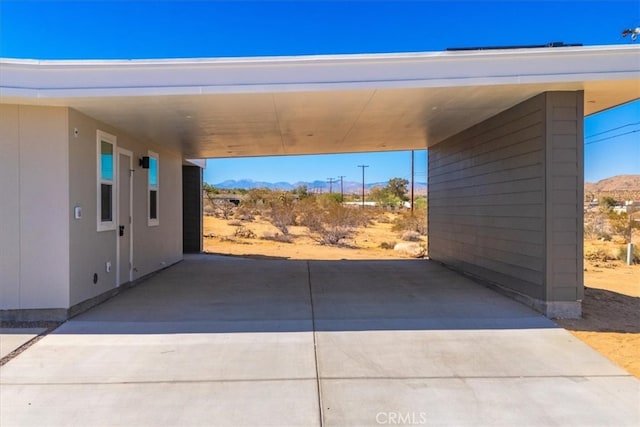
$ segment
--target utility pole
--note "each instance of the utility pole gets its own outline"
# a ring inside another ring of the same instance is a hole
[[[358,167],[362,168],[362,208],[364,208],[365,204],[365,168],[370,166],[368,165],[358,165]]]
[[[411,150],[411,199],[410,206],[412,215],[414,211],[414,186],[415,176],[414,169],[415,171],[414,164],[414,150]]]
[[[341,202],[344,202],[344,196],[343,179],[347,176],[339,176],[340,180],[341,198]]]
[[[327,180],[329,184],[329,194],[332,194],[332,184],[335,182],[337,182],[337,179],[331,178],[327,178]]]

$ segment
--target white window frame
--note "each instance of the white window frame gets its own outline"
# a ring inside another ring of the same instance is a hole
[[[151,185],[150,177],[151,175],[151,170],[149,170],[147,178],[147,214],[148,226],[159,226],[160,214],[160,167],[159,154],[152,151],[148,151],[148,155],[150,159],[150,165],[152,158],[156,160],[156,185]],[[156,218],[151,218],[151,191],[156,191]]]
[[[117,140],[116,136],[97,129],[96,145],[97,149],[96,185],[97,193],[96,197],[97,217],[97,232],[116,230],[116,172]],[[107,180],[102,178],[102,150],[102,141],[111,144],[113,149],[113,171],[112,180]],[[102,209],[101,184],[109,184],[112,186],[111,199],[111,221],[102,221]]]

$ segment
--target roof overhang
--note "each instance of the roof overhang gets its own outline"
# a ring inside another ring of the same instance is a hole
[[[423,149],[545,90],[585,90],[585,116],[640,98],[640,46],[628,45],[418,53],[253,58],[78,61],[0,60],[0,102],[5,103],[70,107],[120,129],[135,137],[156,142],[179,152],[186,158],[226,157]]]

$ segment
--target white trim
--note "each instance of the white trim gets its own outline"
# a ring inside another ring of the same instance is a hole
[[[101,130],[97,130],[96,139],[96,192],[96,203],[97,211],[96,215],[98,232],[107,231],[111,231],[116,229],[116,198],[115,191],[117,183],[116,168],[117,163],[116,159],[117,153],[117,137]],[[103,141],[112,145],[113,149],[113,173],[112,180],[103,180],[101,176],[101,145]],[[112,184],[111,221],[102,221],[101,214],[101,184],[106,183]]]
[[[156,185],[152,186],[150,182],[150,169],[147,177],[147,222],[148,226],[158,226],[160,218],[160,163],[159,154],[155,152],[148,150],[148,156],[156,160]],[[151,219],[150,215],[151,211],[151,206],[150,193],[152,190],[156,190],[156,218]]]
[[[0,94],[4,97],[17,97],[38,98],[38,102],[44,105],[55,102],[55,98],[160,95],[194,95],[224,93],[252,93],[293,91],[494,85],[533,83],[572,83],[637,79],[640,75],[640,45],[598,46],[442,52],[249,58],[210,58],[198,59],[37,61],[10,59],[0,59],[3,76],[0,86]]]
[[[130,173],[129,187],[129,216],[132,220],[127,222],[125,229],[129,234],[129,257],[128,262],[130,267],[129,270],[128,280],[129,282],[133,280],[132,274],[133,258],[133,178],[134,178],[132,173]],[[129,171],[133,171],[132,166],[133,152],[123,148],[118,148],[117,153],[116,167],[115,168],[118,174],[120,173],[120,154],[129,157]],[[120,286],[120,272],[121,268],[120,261],[120,242],[119,233],[116,233],[116,286]],[[120,200],[120,183],[118,179],[118,184],[116,188],[116,199],[117,211],[116,219],[117,225],[122,223],[120,216],[119,202]]]

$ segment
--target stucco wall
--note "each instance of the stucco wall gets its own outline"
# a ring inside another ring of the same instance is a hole
[[[97,232],[96,220],[97,214],[96,198],[97,194],[96,179],[97,175],[96,134],[99,129],[117,137],[117,146],[133,152],[133,215],[132,219],[133,239],[133,280],[176,262],[182,259],[182,160],[180,155],[148,142],[136,140],[114,128],[70,108],[68,128],[70,176],[69,190],[71,211],[76,206],[82,206],[83,218],[78,221],[71,216],[69,220],[70,240],[70,304],[73,305],[103,293],[116,287],[116,252],[117,230]],[[147,222],[147,187],[148,171],[138,166],[138,158],[148,155],[149,149],[159,154],[159,178],[160,182],[159,199],[159,226],[149,226]],[[109,261],[114,265],[110,273],[106,272],[105,265]],[[100,277],[97,284],[92,283],[94,272]]]
[[[553,316],[566,309],[575,313],[575,305],[561,306],[553,303],[573,303],[582,298],[582,121],[582,92],[548,92],[530,99],[436,145],[429,150],[429,256],[456,269],[524,296],[537,308]]]
[[[68,147],[67,128],[68,115],[66,108],[5,105],[0,106],[0,310],[35,309],[55,309],[68,307],[69,259]]]

